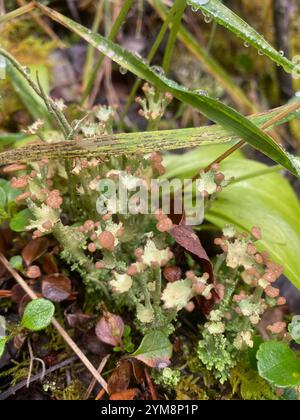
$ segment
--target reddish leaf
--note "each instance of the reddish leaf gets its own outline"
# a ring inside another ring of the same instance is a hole
[[[43,261],[42,267],[44,272],[49,275],[52,274],[58,273],[58,268],[53,255],[49,254],[48,254],[44,256]]]
[[[115,394],[110,395],[110,400],[132,400],[136,398],[140,392],[137,388],[131,388],[124,391],[113,393]]]
[[[44,277],[42,284],[42,293],[44,297],[54,302],[60,302],[64,300],[68,299],[71,293],[71,280],[67,277],[66,277],[61,274],[54,274]]]
[[[183,220],[182,223],[172,228],[169,232],[178,244],[191,254],[192,257],[200,263],[203,268],[210,276],[211,282],[214,282],[214,276],[213,271],[212,264],[209,258],[198,237],[191,227],[185,225]]]
[[[121,317],[117,315],[112,314],[106,311],[104,315],[97,324],[95,331],[98,338],[103,342],[112,346],[118,346],[121,344],[121,340],[124,332],[124,323]]]
[[[192,228],[186,225],[183,217],[180,224],[172,228],[169,232],[170,234],[180,246],[186,250],[203,268],[205,272],[209,274],[211,283],[215,284],[215,281],[212,264],[205,250],[202,245],[200,240]],[[219,297],[216,290],[212,290],[213,299],[207,300],[203,298],[197,298],[202,310],[205,314],[209,313],[212,307],[219,299]]]
[[[44,237],[41,237],[30,241],[25,247],[22,252],[22,256],[24,261],[27,266],[29,265],[43,255],[48,249],[50,243],[49,242],[48,238]]]

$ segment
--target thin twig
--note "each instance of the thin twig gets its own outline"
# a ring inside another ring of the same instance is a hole
[[[45,362],[41,359],[34,356],[30,340],[30,338],[28,338],[27,342],[30,358],[30,363],[27,381],[27,388],[29,388],[30,384],[30,379],[32,375],[33,363],[35,361],[39,362],[42,366],[42,370],[40,374],[40,380],[42,381],[45,376],[46,369],[45,364]]]
[[[106,392],[108,392],[107,383],[102,377],[97,370],[68,334],[55,318],[52,318],[52,324],[62,337],[69,346],[77,355],[82,362],[90,372],[96,379],[100,384]],[[28,285],[20,275],[10,265],[8,261],[0,251],[0,261],[12,275],[18,283],[31,299],[37,299],[38,297],[32,289]]]
[[[87,389],[85,394],[83,398],[85,400],[87,400],[90,396],[97,382],[95,378],[93,378],[88,388]],[[102,359],[97,370],[99,373],[100,374],[101,374],[107,362],[110,357],[110,354],[108,354]]]

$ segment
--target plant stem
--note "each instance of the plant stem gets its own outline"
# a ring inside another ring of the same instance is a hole
[[[30,2],[25,6],[21,7],[6,14],[2,16],[0,16],[0,24],[6,23],[7,22],[15,18],[23,15],[35,9],[35,2]]]
[[[112,28],[110,33],[107,38],[110,40],[114,40],[120,29],[132,5],[133,0],[125,0],[123,5],[117,18]],[[98,72],[102,64],[105,57],[102,53],[99,57],[95,65],[92,73],[87,81],[81,100],[81,105],[85,104],[97,75]]]
[[[158,268],[154,270],[155,280],[155,288],[154,305],[155,309],[159,308],[160,304],[161,295],[162,283],[161,269],[159,268]]]
[[[175,13],[175,5],[173,5],[166,17],[166,18],[163,24],[147,57],[147,61],[150,65],[164,37],[170,23]],[[139,88],[142,82],[139,78],[135,83],[129,96],[124,107],[124,109],[122,113],[122,120],[126,116]]]
[[[89,43],[87,50],[86,58],[83,73],[83,91],[85,90],[89,81],[90,75],[91,72],[92,74],[94,63],[94,56],[95,48],[90,44]],[[98,0],[98,3],[96,7],[96,12],[94,20],[92,27],[92,32],[98,32],[98,29],[102,18],[103,10],[104,0]]]
[[[172,21],[172,25],[165,52],[163,60],[163,64],[162,66],[165,73],[168,73],[170,66],[171,60],[173,53],[175,44],[177,37],[178,32],[180,28],[182,16],[183,16],[185,8],[186,8],[186,1],[184,0],[175,0],[174,5],[175,9],[175,13],[174,17]]]
[[[62,111],[60,111],[56,103],[51,98],[47,96],[38,80],[38,84],[36,84],[26,71],[24,67],[10,54],[4,49],[0,47],[0,55],[4,56],[16,69],[21,75],[25,78],[29,85],[35,92],[38,95],[43,99],[48,110],[54,117],[56,121],[59,125],[65,135],[72,130],[71,126],[66,119]]]
[[[146,272],[147,273],[142,273],[140,277],[140,283],[142,288],[145,301],[145,305],[147,309],[149,309],[153,310],[151,302],[151,298],[147,283],[148,277],[148,273]]]

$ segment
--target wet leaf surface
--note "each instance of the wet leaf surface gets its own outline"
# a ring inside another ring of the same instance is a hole
[[[42,284],[42,293],[44,297],[54,302],[60,302],[68,299],[71,293],[72,286],[71,281],[69,278],[61,274],[53,274],[48,276],[44,277]]]

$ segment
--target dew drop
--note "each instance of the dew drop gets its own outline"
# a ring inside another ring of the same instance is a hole
[[[159,75],[164,75],[164,69],[163,71],[162,67],[154,65],[154,66],[151,67],[152,70]]]
[[[280,56],[284,57],[282,56],[284,56],[284,51],[282,50],[279,51]]]
[[[208,24],[212,22],[213,18],[212,17],[208,15],[204,15],[204,22]]]
[[[208,96],[208,92],[200,89],[199,89],[192,91],[198,95],[204,96]]]
[[[125,75],[127,73],[127,69],[121,66],[119,68],[119,72],[123,75]]]
[[[244,42],[244,47],[247,48],[249,47],[249,43],[248,42]]]
[[[258,55],[263,56],[264,54],[262,50],[259,50],[258,53]]]

